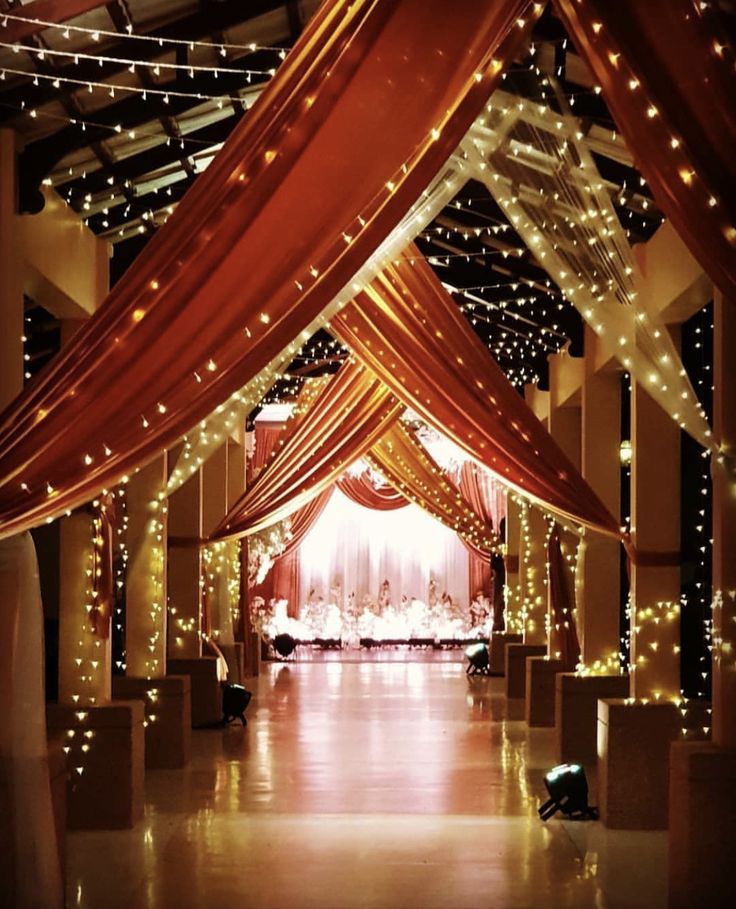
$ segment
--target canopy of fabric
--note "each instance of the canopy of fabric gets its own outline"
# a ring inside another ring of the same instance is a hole
[[[352,501],[364,507],[376,510],[395,510],[406,506],[408,502],[402,493],[390,485],[375,486],[366,470],[356,475],[346,472],[339,477],[336,484],[340,490]]]
[[[213,540],[252,534],[292,514],[321,492],[329,488],[346,468],[366,452],[398,416],[403,407],[389,390],[371,372],[352,360],[347,360],[338,373],[317,395],[308,411],[295,422],[256,481],[235,503],[212,535]]]
[[[555,0],[555,4],[582,57],[588,62],[609,108],[636,159],[636,165],[651,188],[657,203],[725,297],[736,301],[736,173],[733,151],[736,146],[736,75],[733,52],[726,37],[720,35],[714,4],[696,3],[691,0],[585,0]]]
[[[505,65],[522,44],[538,10],[523,0],[466,0],[459,16],[442,0],[354,0],[327,0],[317,12],[271,83],[196,183],[96,313],[39,379],[0,416],[0,534],[16,533],[80,505],[168,447],[293,343],[324,311],[425,190],[485,104]]]
[[[391,484],[407,498],[457,532],[461,539],[472,552],[486,554],[500,543],[488,524],[474,512],[450,478],[435,461],[410,430],[399,421],[395,421],[364,457],[377,470],[382,473]]]
[[[580,647],[577,632],[574,608],[575,597],[562,549],[559,529],[556,525],[550,534],[547,545],[547,553],[550,603],[552,615],[551,637],[554,651],[558,653],[564,667],[564,671],[570,672],[575,670],[580,659]]]
[[[498,366],[413,244],[330,322],[331,331],[408,406],[510,486],[566,518],[610,535],[620,536],[617,522],[549,435]]]

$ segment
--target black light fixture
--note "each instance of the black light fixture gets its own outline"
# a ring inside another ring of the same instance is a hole
[[[278,656],[282,658],[287,658],[292,654],[296,647],[297,642],[291,635],[283,633],[275,636],[272,642],[273,647]]]
[[[588,786],[586,776],[583,768],[580,764],[572,763],[565,763],[557,766],[548,771],[544,778],[545,785],[550,797],[537,811],[542,821],[548,821],[558,810],[571,820],[597,820],[599,815],[598,809],[588,804]]]
[[[238,684],[223,684],[222,689],[222,701],[223,717],[222,721],[223,725],[227,725],[235,719],[240,719],[243,726],[248,725],[245,716],[245,711],[252,697],[252,693],[248,691],[242,686]]]
[[[479,641],[472,644],[466,648],[465,653],[469,664],[466,670],[466,675],[474,675],[479,674],[486,675],[490,675],[490,669],[489,652],[486,643]]]

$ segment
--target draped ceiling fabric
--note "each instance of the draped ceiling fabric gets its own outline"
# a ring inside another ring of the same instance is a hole
[[[505,484],[570,520],[618,538],[621,534],[617,522],[546,431],[500,369],[413,244],[395,263],[388,267],[347,306],[330,320],[331,331],[392,390],[398,398],[502,480]]]
[[[499,534],[500,520],[505,512],[505,490],[499,495],[499,484],[473,462],[464,460],[459,470],[458,483],[460,491],[464,498],[487,525],[493,528],[496,534]],[[469,582],[471,598],[479,592],[495,601],[494,576],[488,555],[469,552]]]
[[[172,444],[288,347],[327,307],[393,229],[443,165],[489,97],[503,69],[523,43],[541,8],[520,0],[465,0],[461,16],[442,0],[327,0],[317,12],[270,84],[199,179],[92,318],[38,380],[0,416],[0,533],[12,534],[78,506]]]
[[[733,50],[726,38],[720,35],[713,4],[682,0],[555,0],[555,6],[576,46],[592,70],[608,106],[658,204],[725,298],[736,301],[736,172],[733,150],[736,146],[736,79]]]
[[[256,481],[234,504],[212,535],[212,539],[222,539],[248,535],[263,529],[292,514],[333,483],[345,469],[368,450],[403,409],[391,392],[368,370],[349,359],[343,365],[335,377],[316,396],[307,417],[297,420]]]
[[[390,485],[376,485],[372,482],[368,471],[364,471],[357,475],[346,472],[339,477],[336,484],[340,491],[356,504],[375,510],[394,510],[405,507],[409,504],[407,498],[398,490]]]
[[[260,585],[254,585],[251,591],[251,596],[262,596],[266,602],[274,598],[288,600],[288,614],[293,617],[297,617],[301,601],[299,588],[300,566],[300,548],[303,541],[323,512],[331,497],[334,487],[330,487],[317,495],[291,515],[290,520],[291,537],[266,577]]]
[[[388,481],[409,500],[419,506],[456,532],[468,549],[476,554],[484,554],[487,558],[491,549],[498,546],[500,541],[493,533],[492,528],[477,515],[463,498],[458,488],[415,437],[411,431],[398,420],[386,430],[375,445],[366,453],[365,458],[371,466],[385,476]]]

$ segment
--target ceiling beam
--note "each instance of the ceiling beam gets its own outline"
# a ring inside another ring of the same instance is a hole
[[[21,17],[28,20],[35,19],[48,22],[61,23],[71,20],[100,7],[106,5],[105,0],[34,0],[34,2],[13,9],[13,15]],[[11,43],[20,42],[42,31],[47,27],[30,21],[23,22],[9,19],[6,26],[0,30],[1,40]]]

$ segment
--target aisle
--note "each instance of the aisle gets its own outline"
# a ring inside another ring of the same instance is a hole
[[[364,909],[468,909],[522,907],[619,909],[662,904],[664,834],[624,834],[609,834],[598,825],[542,824],[536,817],[543,771],[551,765],[551,733],[508,720],[500,680],[467,681],[460,662],[345,662],[329,661],[267,666],[251,708],[249,727],[194,733],[194,760],[186,770],[148,773],[146,818],[134,831],[70,835],[69,905],[98,909]],[[619,890],[616,900],[606,897],[609,881]]]

